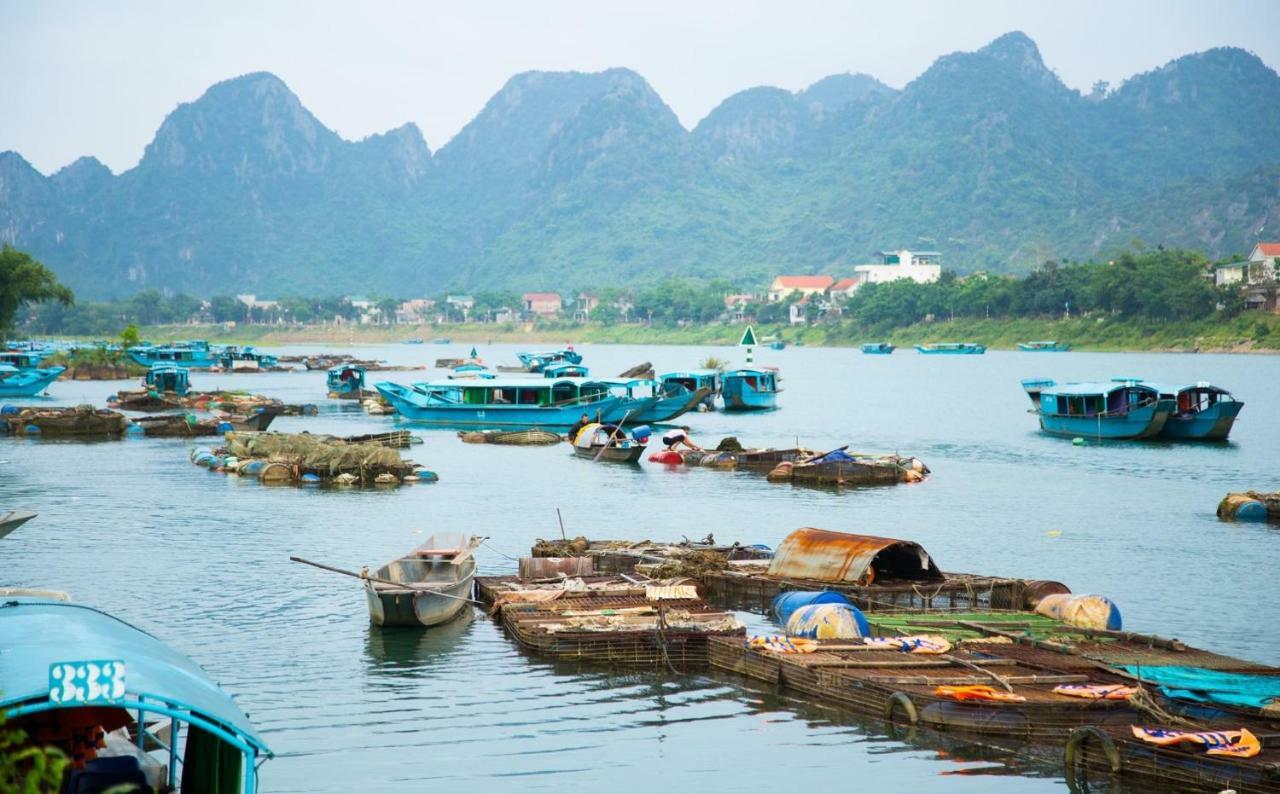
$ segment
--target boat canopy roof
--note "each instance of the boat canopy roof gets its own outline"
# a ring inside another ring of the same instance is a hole
[[[130,708],[167,707],[177,719],[188,721],[191,716],[209,723],[203,727],[227,734],[221,738],[249,753],[271,755],[271,751],[229,694],[210,679],[196,663],[148,633],[102,611],[87,606],[44,598],[12,597],[0,604],[0,679],[5,685],[0,697],[0,709],[26,712],[106,704],[96,703],[59,704],[51,699],[51,666],[60,663],[99,660],[124,661],[126,696]]]
[[[449,380],[424,381],[412,384],[417,388],[504,388],[549,389],[559,384],[568,383],[578,387],[590,385],[608,386],[607,382],[598,379],[569,377],[553,378],[533,378],[527,377],[498,377],[487,379],[469,381]]]
[[[721,374],[720,370],[700,368],[690,370],[664,373],[659,376],[660,380],[674,379],[679,378],[700,378],[712,376],[717,376]]]
[[[1184,392],[1191,391],[1216,394],[1221,394],[1230,395],[1230,392],[1225,389],[1213,385],[1205,380],[1194,384],[1169,384],[1149,383],[1145,384],[1159,390],[1163,394],[1178,394]]]
[[[1157,388],[1149,384],[1136,379],[1056,384],[1044,386],[1041,390],[1041,395],[1084,396],[1109,394],[1114,391],[1129,388],[1137,389],[1154,393],[1158,393]]]
[[[772,376],[776,376],[776,371],[772,369],[748,367],[727,371],[722,374],[726,377],[739,376],[765,375]]]
[[[793,531],[782,541],[772,559],[767,574],[773,577],[799,578],[836,583],[856,583],[863,580],[869,568],[875,567],[873,578],[882,577],[923,581],[943,581],[943,576],[926,551],[916,542],[881,537],[843,533],[808,527]]]
[[[0,374],[5,374],[7,375],[22,372],[19,368],[11,364],[0,362]]]
[[[330,373],[339,374],[345,371],[353,370],[362,372],[366,371],[364,367],[351,363],[343,363],[329,368],[328,372]]]

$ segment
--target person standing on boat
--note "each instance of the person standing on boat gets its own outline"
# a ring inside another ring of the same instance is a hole
[[[662,439],[668,450],[674,450],[678,445],[682,444],[689,449],[700,451],[703,449],[690,440],[688,433],[690,429],[687,425],[682,427],[673,429],[663,434]]]
[[[570,427],[567,437],[570,444],[574,443],[577,436],[585,426],[591,423],[588,415],[585,412],[578,421]]]

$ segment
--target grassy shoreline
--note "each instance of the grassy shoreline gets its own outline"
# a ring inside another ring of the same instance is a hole
[[[1253,312],[1228,321],[1169,322],[1118,321],[1081,318],[1066,320],[1013,319],[993,320],[964,319],[920,324],[875,333],[840,322],[802,327],[771,325],[755,327],[758,337],[780,336],[784,340],[809,346],[854,347],[866,341],[889,341],[901,347],[932,342],[961,341],[982,343],[993,349],[1016,349],[1016,343],[1046,338],[1071,343],[1076,350],[1119,352],[1195,352],[1280,353],[1280,315]],[[269,345],[302,344],[395,344],[409,338],[449,338],[455,344],[513,343],[536,345],[555,345],[567,343],[709,345],[736,345],[744,326],[719,324],[683,327],[607,326],[592,324],[548,323],[531,325],[274,326],[241,326],[231,330],[219,325],[156,326],[142,329],[142,336],[155,342],[199,338],[221,343]]]

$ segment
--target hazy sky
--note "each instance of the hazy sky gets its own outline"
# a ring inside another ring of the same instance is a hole
[[[613,66],[629,66],[644,75],[689,128],[726,97],[744,88],[768,84],[796,90],[834,72],[865,72],[900,88],[945,53],[976,48],[1009,30],[1023,30],[1039,44],[1045,61],[1072,87],[1086,89],[1099,78],[1115,83],[1186,53],[1229,44],[1252,50],[1273,68],[1280,64],[1280,2],[1273,0],[1156,1],[966,0],[962,2],[773,2],[689,0],[629,2],[354,2],[99,2],[95,0],[0,0],[0,150],[15,149],[46,174],[88,153],[118,172],[135,165],[162,120],[178,103],[194,100],[213,82],[261,69],[280,75],[320,121],[352,140],[414,120],[434,151],[460,130],[512,74],[531,69],[594,71]]]

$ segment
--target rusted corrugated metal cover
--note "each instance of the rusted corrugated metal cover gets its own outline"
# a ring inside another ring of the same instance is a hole
[[[594,573],[593,559],[589,557],[525,557],[519,559],[519,579],[530,579],[555,578],[560,574],[564,574],[568,576],[588,576]]]
[[[896,561],[908,556],[914,564],[917,559],[920,565],[910,578],[928,581],[941,581],[943,576],[926,551],[917,543],[896,539],[836,532],[814,528],[801,528],[788,535],[777,549],[767,573],[772,577],[800,578],[833,583],[863,583],[869,568],[880,554],[893,550]]]

